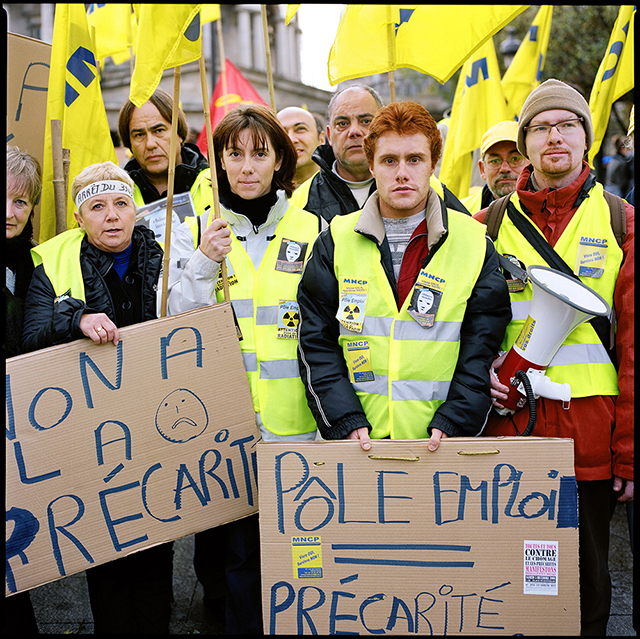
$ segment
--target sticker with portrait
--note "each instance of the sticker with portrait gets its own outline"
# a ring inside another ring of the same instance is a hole
[[[294,273],[302,273],[305,261],[308,243],[304,242],[300,242],[283,238],[280,246],[277,260],[275,270],[283,272]]]
[[[408,313],[424,328],[429,328],[434,325],[435,319],[442,297],[442,291],[436,290],[430,287],[421,287],[416,285],[413,290],[411,300],[408,309]]]

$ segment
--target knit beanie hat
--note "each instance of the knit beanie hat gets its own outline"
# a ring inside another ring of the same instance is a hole
[[[523,156],[528,158],[526,152],[524,127],[528,125],[535,116],[544,111],[559,109],[570,111],[583,118],[583,124],[586,134],[587,151],[591,148],[594,137],[591,113],[588,104],[578,91],[566,84],[556,79],[549,79],[542,83],[529,94],[522,108],[519,120],[517,139],[517,149]]]

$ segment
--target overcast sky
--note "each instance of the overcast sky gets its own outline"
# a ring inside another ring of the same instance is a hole
[[[329,84],[327,72],[327,63],[330,50],[335,38],[342,11],[346,5],[340,4],[302,4],[297,12],[299,26],[302,32],[301,37],[301,74],[303,83],[312,86],[333,92],[335,88]]]

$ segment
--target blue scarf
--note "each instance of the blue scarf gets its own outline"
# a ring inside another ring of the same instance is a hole
[[[114,267],[121,281],[128,267],[130,260],[132,250],[133,242],[131,242],[127,249],[119,253],[113,253],[114,261]]]

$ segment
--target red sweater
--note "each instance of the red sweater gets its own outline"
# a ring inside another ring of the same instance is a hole
[[[616,351],[619,364],[618,380],[620,393],[617,397],[599,396],[572,399],[568,410],[563,410],[561,402],[540,398],[537,402],[537,419],[533,436],[574,438],[576,480],[602,480],[617,476],[633,481],[634,428],[634,207],[626,203],[626,236],[622,247],[623,259],[614,291],[614,306],[617,320]],[[553,190],[546,188],[536,192],[530,185],[531,164],[523,169],[517,183],[517,195],[526,208],[532,213],[531,219],[542,232],[552,247],[556,244],[576,210],[573,205],[590,172],[588,164],[583,161],[583,171],[577,180],[565,187]],[[492,410],[484,432],[486,436],[516,435],[510,418],[501,416]],[[526,408],[516,412],[513,418],[519,432],[523,432],[530,416]],[[486,212],[484,208],[473,217],[482,222]]]

